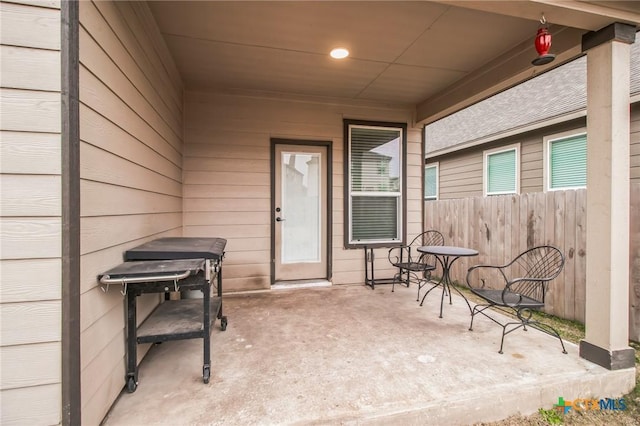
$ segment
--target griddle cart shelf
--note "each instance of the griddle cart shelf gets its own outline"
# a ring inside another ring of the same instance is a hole
[[[126,262],[98,276],[98,280],[107,287],[116,284],[122,286],[122,294],[127,296],[127,372],[125,378],[127,392],[134,392],[138,386],[137,344],[196,338],[203,338],[203,382],[208,383],[211,375],[210,333],[216,319],[220,319],[222,331],[226,330],[227,319],[222,312],[222,262],[226,240],[219,238],[161,238],[131,249],[124,253]],[[188,290],[201,290],[203,299],[164,300],[138,328],[136,298],[144,293],[162,293]],[[212,285],[216,287],[216,296],[211,295]]]
[[[152,343],[173,340],[188,339],[201,337],[203,327],[202,316],[203,318],[202,300],[196,299],[187,299],[189,300],[171,301],[166,301],[157,307],[153,313],[137,328],[137,343]],[[221,298],[213,297],[210,301],[210,311],[212,319],[210,321],[210,327],[214,325],[218,313],[221,307]],[[226,327],[226,322],[220,326],[224,330]]]

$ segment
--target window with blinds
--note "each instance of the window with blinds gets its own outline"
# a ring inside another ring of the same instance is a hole
[[[519,151],[518,146],[505,147],[499,150],[487,151],[484,154],[484,177],[485,195],[492,195],[511,194],[519,192]]]
[[[347,143],[345,167],[345,188],[348,188],[348,195],[345,199],[345,234],[348,238],[347,245],[396,242],[402,240],[403,196],[403,155],[405,143],[406,125],[391,125],[387,123],[380,125],[345,120],[345,139]]]
[[[438,164],[425,165],[424,176],[424,200],[436,200],[438,197]]]
[[[548,167],[547,190],[553,190],[585,188],[587,176],[587,149],[586,134],[577,134],[565,138],[551,139],[548,142],[547,157],[548,155]]]

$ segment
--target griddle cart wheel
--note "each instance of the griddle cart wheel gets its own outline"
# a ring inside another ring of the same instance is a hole
[[[208,384],[210,379],[210,366],[203,366],[203,382],[206,384]]]
[[[226,316],[222,316],[221,321],[221,330],[224,331],[225,331],[227,327],[228,321]]]
[[[137,387],[137,384],[134,377],[130,376],[128,377],[127,378],[127,383],[126,381],[127,391],[128,393],[132,393],[136,391]]]

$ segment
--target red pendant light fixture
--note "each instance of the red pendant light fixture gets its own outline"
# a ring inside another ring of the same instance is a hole
[[[548,53],[551,47],[552,41],[552,36],[548,29],[547,23],[544,15],[542,15],[537,33],[535,40],[535,47],[537,52],[539,56],[532,61],[533,66],[539,66],[547,64],[551,62],[555,59],[555,55]]]

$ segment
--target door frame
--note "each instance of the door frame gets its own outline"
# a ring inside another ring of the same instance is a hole
[[[307,140],[276,138],[270,138],[270,185],[271,189],[270,198],[270,244],[271,248],[270,253],[270,281],[272,286],[275,282],[275,258],[276,250],[275,237],[276,215],[274,214],[276,206],[276,175],[275,171],[276,161],[276,145],[300,145],[316,147],[325,147],[327,152],[327,174],[325,182],[327,186],[326,197],[326,213],[327,217],[326,232],[326,255],[327,261],[326,280],[332,280],[332,231],[333,225],[332,204],[332,195],[333,191],[332,184],[332,141]]]

